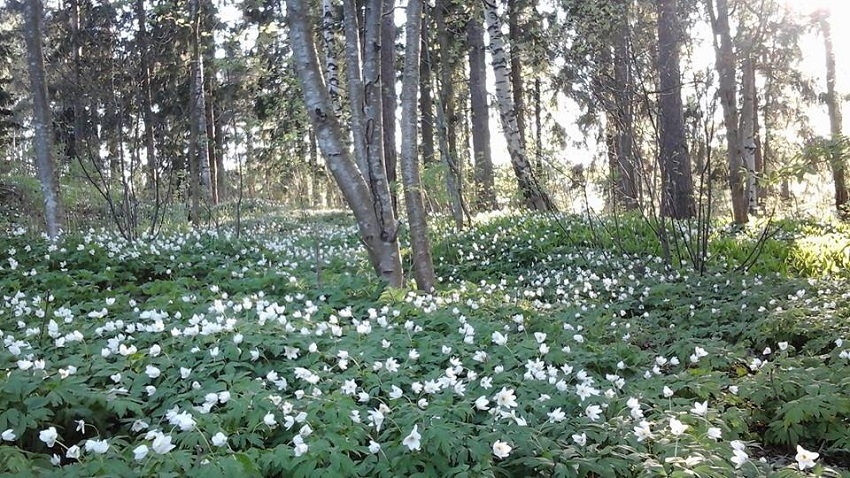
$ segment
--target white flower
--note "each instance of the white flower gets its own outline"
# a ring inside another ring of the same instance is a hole
[[[217,432],[216,434],[211,437],[211,442],[214,446],[219,447],[226,445],[227,441],[227,436],[225,435],[221,432]]]
[[[789,343],[787,342],[779,342],[778,345],[779,350],[782,351],[786,351],[788,347]]]
[[[370,452],[370,453],[375,454],[379,452],[381,448],[381,445],[373,440],[370,440],[370,443],[368,448]]]
[[[160,355],[161,353],[161,348],[158,344],[154,344],[154,345],[150,347],[149,352],[148,352],[151,357],[156,357]]]
[[[55,444],[58,437],[58,434],[56,428],[51,426],[47,429],[40,431],[39,435],[39,439],[46,444],[48,448],[52,448]]]
[[[707,404],[707,400],[702,402],[695,402],[694,407],[689,411],[693,414],[699,416],[703,416],[706,414],[708,409]]]
[[[730,393],[735,394],[737,394],[739,390],[738,386],[734,385],[730,385],[729,388]]]
[[[547,413],[547,415],[549,418],[549,422],[554,423],[558,423],[566,419],[566,414],[562,410],[560,406],[552,411]]]
[[[86,452],[92,452],[98,454],[105,454],[109,447],[107,440],[96,440],[88,439],[85,443],[85,448]]]
[[[504,458],[508,457],[512,449],[512,447],[505,442],[498,440],[492,445],[493,454],[498,458]]]
[[[50,461],[52,465],[57,466],[59,466],[61,463],[61,457],[57,454],[53,454],[51,457]]]
[[[357,385],[354,379],[349,379],[344,381],[343,385],[341,388],[342,393],[349,395],[353,395],[356,391]]]
[[[599,405],[589,405],[585,411],[586,416],[592,421],[596,421],[601,416],[602,410]]]
[[[402,389],[395,385],[392,385],[391,390],[389,394],[389,398],[394,400],[402,397],[404,393]]]
[[[79,459],[81,452],[81,451],[79,447],[80,446],[74,445],[67,449],[65,456],[70,459]]]
[[[13,429],[6,429],[0,436],[1,439],[5,441],[13,441],[17,438],[15,433],[14,433]]]
[[[418,425],[414,425],[413,429],[409,435],[404,438],[402,443],[411,451],[416,450],[421,450],[421,434],[417,431]]]
[[[717,440],[721,438],[722,433],[720,429],[716,427],[710,427],[707,431],[707,436],[712,439]]]
[[[273,414],[269,412],[264,416],[263,421],[267,426],[272,427],[276,425],[277,423],[274,414]]]
[[[229,401],[231,397],[231,393],[228,391],[223,391],[218,393],[218,399],[219,403],[224,404],[228,402]]]
[[[139,461],[145,458],[149,452],[149,448],[147,447],[148,446],[143,444],[133,449],[134,457],[135,460]]]
[[[637,438],[638,442],[642,442],[644,440],[653,438],[653,435],[650,429],[650,424],[646,421],[641,421],[638,426],[634,427],[634,433]]]
[[[678,436],[684,433],[690,426],[684,424],[676,418],[670,418],[669,424],[671,432],[674,436]]]
[[[294,449],[293,448],[294,456],[298,457],[304,455],[308,450],[308,446],[303,440],[302,435],[295,435],[293,439]]]
[[[731,461],[735,466],[736,469],[740,468],[743,464],[747,462],[749,458],[747,453],[745,451],[737,449],[733,449],[733,455]]]
[[[479,410],[487,410],[490,408],[489,405],[489,400],[485,397],[487,396],[480,396],[475,402],[475,408]]]
[[[497,345],[505,345],[507,341],[507,337],[501,333],[497,331],[496,331],[492,333],[491,338],[492,342]]]
[[[135,420],[131,427],[131,431],[136,432],[144,430],[148,428],[149,424],[148,423],[141,420]]]
[[[587,438],[585,433],[583,433],[579,435],[574,433],[571,437],[574,442],[579,446],[584,446],[586,443]]]
[[[368,418],[369,422],[376,428],[376,432],[380,432],[381,427],[385,417],[383,413],[379,409],[375,409],[368,412],[369,417]]]
[[[806,450],[799,445],[797,445],[797,453],[795,457],[797,463],[800,470],[804,470],[807,468],[813,468],[815,465],[815,460],[817,460],[819,456],[819,453],[813,452]]]
[[[669,398],[673,396],[674,393],[672,389],[671,390],[668,386],[664,386],[663,391],[662,389],[662,394],[665,398]]]
[[[508,389],[503,386],[502,390],[495,395],[494,399],[499,407],[506,408],[514,408],[518,406],[518,404],[516,401],[516,397],[513,389]]]
[[[172,439],[170,435],[165,435],[161,433],[157,433],[156,437],[155,437],[151,446],[152,450],[158,454],[165,454],[173,450],[176,446],[171,443]]]
[[[147,365],[145,371],[145,373],[149,378],[154,379],[158,378],[161,374],[161,373],[160,369],[152,365]]]

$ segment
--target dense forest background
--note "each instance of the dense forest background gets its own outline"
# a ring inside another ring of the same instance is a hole
[[[503,5],[442,0],[424,6],[418,27],[421,51],[410,52],[406,37],[410,5],[382,1],[378,28],[368,23],[368,3],[307,2],[302,11],[281,1],[71,1],[5,2],[0,27],[0,195],[20,221],[45,222],[36,181],[40,154],[56,183],[58,220],[66,231],[111,223],[131,237],[183,218],[206,224],[247,200],[268,200],[298,208],[344,208],[353,200],[341,193],[329,169],[298,78],[298,48],[289,32],[292,13],[309,17],[310,37],[333,110],[347,134],[342,138],[362,169],[377,140],[394,209],[401,202],[402,103],[412,103],[416,161],[421,165],[425,209],[432,213],[450,214],[460,227],[475,213],[509,207],[614,213],[630,210],[681,218],[706,214],[744,224],[750,217],[842,210],[847,201],[845,166],[847,145],[840,111],[847,100],[846,65],[836,61],[829,5],[774,0],[546,1],[512,0]],[[401,98],[405,61],[416,55],[417,84],[412,96]],[[41,57],[43,77],[34,84],[32,74],[36,55]],[[379,135],[366,140],[361,134],[380,123]],[[39,150],[39,124],[44,122],[44,147]],[[381,88],[371,92],[370,67]],[[369,55],[370,46],[381,45],[378,55]]]

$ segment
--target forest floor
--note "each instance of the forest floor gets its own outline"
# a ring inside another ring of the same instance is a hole
[[[712,232],[702,273],[692,267],[699,248],[695,230],[674,241],[669,262],[646,220],[498,215],[460,232],[434,227],[434,254],[440,285],[432,295],[409,289],[386,289],[373,278],[350,218],[338,215],[285,217],[246,222],[238,237],[232,227],[171,232],[130,242],[104,230],[65,235],[55,244],[16,227],[0,238],[0,369],[0,474],[15,476],[301,476],[429,476],[433,477],[622,476],[850,476],[850,235],[844,226],[813,221],[784,222],[762,243],[760,230]]]

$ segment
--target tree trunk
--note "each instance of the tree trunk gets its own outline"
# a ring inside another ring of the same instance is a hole
[[[845,174],[846,167],[845,160],[838,144],[842,137],[842,118],[840,108],[840,103],[835,91],[836,75],[836,70],[829,13],[821,11],[818,19],[820,28],[824,38],[827,74],[826,75],[827,88],[826,99],[830,124],[831,139],[833,143],[831,150],[830,164],[833,177],[835,193],[835,206],[839,217],[845,220],[850,219],[850,209],[848,209],[848,193]]]
[[[393,186],[397,180],[396,120],[397,99],[396,94],[395,43],[398,29],[395,24],[394,14],[395,10],[395,0],[383,0],[381,28],[381,40],[382,46],[380,52],[381,85],[383,132],[383,148],[387,179],[391,188],[392,205],[397,217],[398,214],[398,200]]]
[[[679,45],[680,31],[679,14],[676,0],[658,0],[658,57],[660,124],[660,162],[662,178],[661,196],[661,215],[677,219],[691,218],[695,215],[690,157],[687,149],[681,95],[681,80],[679,60]]]
[[[402,143],[401,148],[401,168],[413,259],[413,270],[418,288],[429,293],[434,288],[435,276],[427,224],[427,213],[424,205],[420,175],[420,166],[417,151],[417,89],[419,85],[419,69],[420,63],[422,0],[409,0],[407,5],[406,42],[401,98],[402,115],[401,122]]]
[[[510,90],[510,82],[509,61],[501,29],[502,22],[499,17],[496,4],[488,1],[485,5],[485,15],[490,36],[491,63],[494,71],[496,95],[499,106],[501,120],[513,169],[526,206],[532,210],[538,211],[555,210],[554,205],[548,195],[542,188],[534,176],[519,130],[514,102]]]
[[[716,57],[716,67],[719,77],[719,92],[726,130],[727,156],[729,167],[729,182],[731,194],[733,214],[733,219],[736,224],[745,224],[748,220],[747,201],[745,189],[742,145],[738,128],[738,121],[736,77],[736,61],[730,32],[727,0],[707,0],[707,7],[714,36],[714,45]]]
[[[150,45],[150,39],[147,29],[144,0],[136,0],[134,5],[138,26],[138,40],[140,52],[142,110],[144,122],[144,139],[147,167],[148,187],[154,192],[156,204],[159,204],[159,173],[155,147],[154,130],[154,117],[152,109],[151,72],[149,55]]]
[[[740,122],[740,128],[742,140],[743,163],[746,169],[746,196],[749,214],[756,214],[758,203],[758,195],[756,187],[757,172],[756,168],[755,109],[755,73],[753,63],[749,58],[745,58],[742,64],[742,106]]]
[[[323,0],[323,16],[322,31],[323,43],[325,50],[325,73],[328,90],[333,109],[334,114],[337,118],[341,118],[341,95],[340,91],[339,68],[337,60],[337,46],[336,35],[338,27],[334,4],[333,0]]]
[[[360,37],[360,24],[358,16],[357,0],[343,0],[344,14],[343,22],[345,41],[345,49],[347,61],[347,69],[349,100],[351,111],[351,119],[350,123],[354,154],[357,166],[363,175],[368,178],[369,174],[369,167],[366,146],[364,142],[365,134],[364,127],[366,123],[364,114],[365,102],[364,87],[362,73],[361,46]]]
[[[72,41],[72,56],[74,76],[74,84],[72,90],[73,98],[72,102],[73,106],[73,131],[69,156],[66,160],[79,161],[83,154],[83,148],[82,141],[86,130],[85,112],[83,104],[83,87],[81,56],[82,52],[80,29],[80,9],[79,0],[72,0],[69,4]]]
[[[639,208],[640,186],[640,176],[633,151],[634,137],[634,81],[632,76],[628,16],[618,23],[614,45],[614,63],[613,67],[615,90],[613,94],[616,113],[616,120],[614,142],[618,175],[616,186],[618,195],[625,209],[632,210]]]
[[[45,75],[42,44],[42,20],[43,8],[41,0],[26,0],[24,4],[24,32],[26,44],[33,108],[34,147],[36,159],[37,172],[44,198],[46,227],[48,236],[52,239],[56,238],[60,232],[62,218],[59,187],[56,175],[51,133],[52,124]]]
[[[210,161],[207,143],[207,136],[206,105],[204,87],[204,68],[200,45],[201,39],[201,23],[200,0],[192,0],[190,4],[192,23],[192,48],[191,77],[192,95],[190,137],[190,154],[197,168],[197,177],[192,178],[193,183],[197,182],[199,186],[198,195],[198,202],[202,200],[207,207],[212,203],[212,190]],[[193,196],[193,224],[198,224],[200,208],[200,203],[196,204]]]
[[[527,150],[525,116],[526,112],[521,55],[520,56],[523,26],[521,23],[521,8],[519,4],[520,0],[507,0],[508,29],[508,33],[510,57],[510,75],[514,105],[516,112],[518,131],[523,145]]]
[[[208,159],[210,166],[210,195],[212,204],[219,204],[221,192],[223,185],[219,181],[224,178],[223,160],[220,156],[221,152],[216,147],[222,142],[216,135],[217,111],[218,91],[217,72],[215,62],[215,51],[216,47],[214,38],[211,32],[215,31],[218,20],[211,5],[203,5],[201,9],[200,25],[203,32],[210,32],[205,38],[203,49],[203,69],[204,81],[206,141]]]
[[[293,58],[300,81],[309,118],[315,129],[318,141],[329,168],[356,218],[362,242],[366,248],[370,261],[378,276],[394,287],[402,287],[403,277],[397,233],[397,225],[394,220],[385,177],[383,183],[384,194],[373,194],[351,156],[343,138],[342,126],[334,115],[326,85],[323,80],[313,39],[312,24],[307,0],[286,0]],[[379,24],[380,11],[370,11],[368,26],[375,27]],[[373,57],[369,63],[373,74],[378,71],[377,61]],[[379,37],[375,31],[368,35],[372,47]],[[380,110],[369,111],[370,117],[380,116]],[[376,0],[370,0],[373,8],[381,6]],[[385,168],[381,163],[376,171],[379,175]],[[375,178],[372,178],[372,190],[377,191]],[[375,85],[371,94],[380,94],[375,91],[381,85]]]
[[[480,14],[474,14],[467,24],[467,33],[469,48],[469,86],[471,109],[472,135],[472,142],[474,158],[474,175],[476,187],[476,209],[483,211],[495,210],[497,206],[495,191],[494,173],[490,146],[489,109],[486,82],[486,71],[484,30]],[[474,3],[473,12],[480,12],[479,3]]]
[[[450,43],[445,20],[445,7],[444,0],[435,0],[434,12],[440,55],[440,77],[437,110],[437,123],[441,154],[445,168],[447,192],[449,196],[451,212],[457,228],[461,229],[464,225],[464,217],[462,205],[462,185],[456,143],[456,133],[450,124],[454,115],[454,86],[452,80],[453,63],[450,51]]]
[[[434,131],[433,100],[431,83],[432,81],[432,70],[431,51],[429,47],[429,33],[427,15],[426,13],[428,6],[423,4],[422,26],[421,37],[420,82],[419,102],[422,143],[421,153],[425,167],[427,167],[435,162]]]

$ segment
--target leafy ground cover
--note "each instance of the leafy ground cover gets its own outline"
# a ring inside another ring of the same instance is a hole
[[[654,254],[652,234],[637,221],[623,223],[625,240],[601,245],[584,219],[499,217],[462,233],[442,234],[434,250],[442,285],[432,296],[405,290],[382,290],[369,271],[353,229],[346,221],[284,218],[254,223],[239,239],[228,229],[175,233],[129,243],[105,231],[65,236],[55,245],[17,229],[0,239],[0,368],[0,472],[17,476],[383,476],[482,477],[571,476],[850,476],[850,289],[842,279],[847,231],[815,224],[796,224],[773,240],[750,273],[730,271],[737,257],[746,257],[751,238],[719,234],[712,240],[714,269],[701,276],[683,267],[670,270]]]

